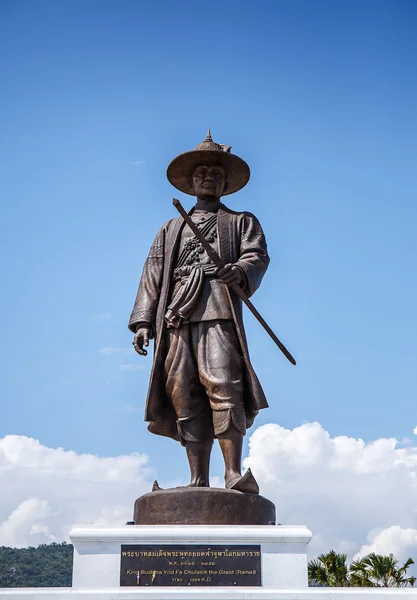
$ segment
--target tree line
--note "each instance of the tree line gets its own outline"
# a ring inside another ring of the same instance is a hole
[[[335,587],[403,587],[414,586],[417,579],[413,576],[407,576],[407,571],[414,562],[410,557],[401,566],[393,554],[381,555],[371,553],[347,565],[347,554],[339,554],[332,550],[326,554],[321,554],[317,559],[311,560],[308,564],[308,570],[309,584],[314,586]]]
[[[0,547],[0,587],[72,587],[73,545],[64,543],[43,544],[37,547],[20,548]]]

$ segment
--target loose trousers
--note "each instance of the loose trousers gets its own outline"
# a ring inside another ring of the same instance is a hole
[[[167,328],[167,354],[165,362],[166,391],[177,417],[177,424],[181,443],[204,441],[210,439],[233,428],[244,434],[246,433],[246,421],[243,400],[243,384],[244,362],[240,352],[240,346],[233,320],[211,320],[184,324],[177,328]]]

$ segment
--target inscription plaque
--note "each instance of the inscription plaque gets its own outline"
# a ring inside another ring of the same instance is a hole
[[[121,545],[121,563],[120,586],[261,586],[261,545],[233,545],[229,546],[209,545],[135,545]]]

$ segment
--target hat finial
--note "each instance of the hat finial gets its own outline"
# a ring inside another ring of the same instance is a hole
[[[211,142],[213,141],[211,135],[210,128],[208,128],[208,131],[205,139],[204,142]]]

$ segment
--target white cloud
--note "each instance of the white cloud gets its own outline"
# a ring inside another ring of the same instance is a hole
[[[367,443],[362,440],[343,436],[333,437],[317,423],[308,423],[290,430],[273,423],[257,428],[250,438],[249,455],[243,463],[251,467],[260,485],[261,493],[276,504],[278,522],[284,524],[306,524],[314,533],[309,550],[311,556],[334,549],[339,552],[347,552],[350,558],[372,551],[383,553],[393,552],[401,561],[410,556],[417,560],[417,446],[399,447],[395,439],[383,438]],[[105,458],[45,447],[36,440],[22,436],[8,436],[0,440],[0,479],[4,493],[0,494],[0,545],[35,545],[39,543],[65,540],[72,524],[122,524],[131,519],[134,498],[150,491],[155,474],[149,466],[147,456],[142,454],[125,455]],[[220,481],[213,472],[212,485],[219,485]]]
[[[98,314],[92,315],[92,320],[97,321],[103,320],[107,320],[111,318],[111,314],[107,313],[100,313]]]
[[[122,524],[131,519],[134,500],[140,495],[150,491],[155,474],[148,466],[148,457],[143,454],[124,455],[106,458],[45,447],[36,440],[23,436],[10,435],[0,440],[0,479],[2,492],[0,496],[0,545],[23,546],[65,540],[72,525],[76,523],[89,524]]]
[[[415,435],[417,435],[417,425],[415,428],[414,426],[413,433]]]
[[[100,354],[104,356],[109,356],[117,354],[130,355],[134,354],[135,350],[134,352],[133,346],[132,348],[109,347],[108,347],[104,347],[99,350]]]
[[[141,165],[146,161],[142,160],[135,160],[134,162],[133,160],[131,164],[134,166],[139,166]]]
[[[34,546],[46,541],[51,542],[56,541],[56,538],[50,534],[49,528],[45,521],[51,514],[51,508],[46,500],[41,501],[36,498],[30,498],[20,503],[17,507],[0,526],[0,544],[6,546],[24,546],[29,544]]]
[[[108,356],[116,354],[120,354],[122,350],[121,348],[113,347],[104,347],[99,350],[99,353],[104,356]]]
[[[358,558],[372,552],[385,555],[392,553],[395,557],[404,562],[409,556],[414,554],[414,558],[416,558],[417,540],[417,528],[403,528],[399,526],[392,526],[369,536],[370,543],[361,547],[355,558]]]
[[[128,403],[126,404],[125,405],[125,409],[127,412],[138,413],[142,414],[144,411],[143,406],[139,406]]]
[[[144,365],[140,364],[121,364],[120,366],[120,370],[123,371],[141,371],[145,370],[146,367]]]
[[[291,430],[286,429],[275,424],[268,424],[257,429],[250,438],[250,452],[244,463],[246,467],[251,467],[261,487],[261,493],[274,502],[277,509],[277,520],[283,524],[306,524],[313,532],[313,538],[309,550],[311,556],[334,549],[339,552],[347,552],[351,557],[358,552],[366,541],[388,552],[388,531],[395,525],[395,550],[401,556],[411,553],[417,559],[417,539],[409,532],[417,528],[417,447],[398,448],[396,439],[384,438],[368,443],[362,440],[341,436],[333,438],[317,423],[309,423]]]

